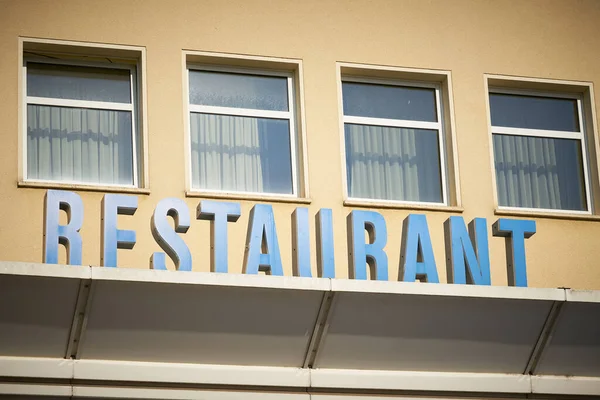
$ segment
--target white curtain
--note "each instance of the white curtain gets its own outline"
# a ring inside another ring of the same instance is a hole
[[[438,141],[436,131],[394,128],[377,126],[345,124],[346,140],[348,187],[350,197],[390,200],[437,202],[442,202]]]
[[[586,202],[583,190],[583,174],[578,140],[571,140],[522,136],[493,134],[496,177],[500,205],[518,207],[575,210],[586,210]]]
[[[130,112],[45,106],[35,105],[28,105],[27,112],[27,178],[32,179],[108,184],[133,185],[132,135],[132,121]]]
[[[262,192],[265,184],[263,177],[263,167],[261,161],[261,150],[259,128],[259,121],[255,118],[216,115],[196,113],[191,113],[192,175],[194,188],[218,190],[229,190],[253,192]]]

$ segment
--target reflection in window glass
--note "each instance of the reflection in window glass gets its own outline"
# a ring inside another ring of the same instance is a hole
[[[191,113],[192,186],[197,189],[262,193],[292,194],[292,167],[290,153],[289,120],[206,114],[202,113]]]
[[[440,174],[440,165],[438,132],[434,130],[398,128],[366,125],[345,124],[346,156],[347,177],[349,196],[355,198],[442,203],[442,182]]]
[[[581,149],[579,140],[566,139],[494,134],[493,140],[495,167],[499,201],[499,206],[534,208],[572,210],[582,211],[587,209]]]
[[[27,62],[27,96],[63,99],[127,103],[131,103],[130,71],[126,69],[115,69],[96,67],[88,67],[64,65],[58,65]]]
[[[281,111],[289,111],[288,99],[287,78],[278,77],[203,71],[190,70],[189,75],[189,94],[190,103],[199,105]]]
[[[517,95],[508,94],[490,93],[489,97],[490,103],[491,121],[493,126],[562,131],[576,132],[580,130],[578,115],[577,101],[573,99]]]
[[[132,132],[132,112],[32,105],[27,106],[27,173],[29,179],[104,184],[133,185]]]
[[[344,115],[364,117],[408,120],[437,122],[435,90],[428,88],[406,87],[400,86],[380,85],[350,82],[344,82],[342,87]]]

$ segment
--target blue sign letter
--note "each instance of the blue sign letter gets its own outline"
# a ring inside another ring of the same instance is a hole
[[[227,202],[205,201],[201,201],[197,207],[197,219],[206,220],[211,220],[211,272],[228,273],[228,237],[227,222],[236,222],[239,218],[241,214],[241,208],[239,203]]]
[[[307,277],[312,277],[310,261],[310,241],[308,215],[308,209],[304,207],[299,207],[292,213],[292,242],[293,250],[292,267],[294,276]]]
[[[516,220],[501,218],[493,224],[492,228],[494,236],[506,237],[506,243],[505,241],[507,260],[508,284],[514,286],[527,287],[526,259],[525,250],[525,245],[524,240],[532,236],[536,231],[536,223],[532,220]]]
[[[323,208],[316,214],[316,230],[317,252],[317,269],[319,277],[328,278],[335,278],[334,244],[333,237],[333,231],[332,210]]]
[[[432,283],[439,283],[439,280],[430,237],[427,222],[425,215],[419,214],[411,214],[403,221],[403,226],[399,275],[403,277],[403,281],[410,282],[414,282],[418,277],[420,281],[426,281]]]
[[[126,249],[132,249],[136,241],[136,232],[129,230],[121,230],[117,229],[117,215],[133,215],[137,208],[137,197],[124,195],[110,194],[105,194],[103,200],[102,217],[103,221],[102,228],[102,245],[103,249],[102,256],[102,265],[106,267],[117,267],[117,248]]]
[[[384,280],[388,280],[388,260],[384,248],[387,242],[387,230],[385,220],[381,214],[373,211],[355,211],[350,212],[348,219],[348,234],[350,254],[349,255],[349,273],[351,278],[365,280],[367,277],[366,265],[369,265],[371,279]],[[369,243],[365,245],[365,229],[369,236]]]
[[[474,218],[469,225],[469,233],[465,226],[463,218],[458,216],[452,216],[445,222],[446,234],[446,247],[448,264],[448,283],[462,284],[491,285],[488,241],[486,219],[484,218]],[[476,245],[474,250],[473,242]]]
[[[67,264],[77,265],[81,265],[82,261],[82,240],[79,232],[82,226],[83,220],[83,204],[80,196],[73,192],[65,191],[48,190],[46,194],[45,205],[44,253],[44,263],[58,264],[58,244],[65,246],[67,251]],[[59,225],[59,215],[61,209],[67,213],[68,220],[67,225]]]
[[[176,232],[181,233],[186,233],[190,226],[190,219],[189,210],[186,204],[183,200],[175,198],[168,198],[160,201],[157,205],[153,214],[151,222],[151,229],[154,239],[173,261],[178,271],[191,271],[192,267],[192,258],[188,247],[184,241]],[[151,268],[158,270],[167,270],[166,264],[165,253],[155,252],[151,258]],[[166,219],[166,215],[172,217],[174,221],[174,231]]]
[[[256,274],[260,271],[264,272],[268,275],[277,275],[282,276],[283,272],[278,243],[275,222],[271,205],[263,204],[257,204],[251,209],[250,214],[247,237],[244,267],[244,273],[249,274]]]

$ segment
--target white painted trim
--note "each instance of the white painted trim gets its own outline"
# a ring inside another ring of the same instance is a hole
[[[230,107],[222,107],[191,104],[189,106],[190,113],[196,113],[213,114],[231,116],[238,116],[259,118],[280,119],[284,119],[291,120],[291,113],[288,111],[274,111],[268,110],[250,109]]]
[[[600,396],[600,378],[594,377],[575,377],[553,376],[531,376],[531,392],[535,394],[544,394],[567,395],[573,396],[576,395]]]
[[[310,371],[298,368],[280,367],[238,366],[190,364],[106,361],[96,360],[75,360],[73,379],[90,380],[147,382],[170,383],[185,383],[219,385],[303,387],[310,387]]]
[[[538,137],[543,138],[553,138],[566,139],[581,140],[584,135],[580,132],[576,132],[558,131],[548,130],[532,129],[496,126],[492,126],[492,133],[495,134]]]
[[[405,73],[414,75],[418,74],[429,75],[436,78],[441,77],[447,77],[449,73],[449,70],[438,69],[422,68],[408,67],[394,66],[373,64],[359,63],[343,61],[339,61],[335,63],[341,68],[352,69],[364,69],[376,71],[384,71],[396,73]],[[431,82],[434,83],[438,83],[437,80]],[[428,81],[423,83],[429,83]]]
[[[395,393],[393,397],[388,396],[368,395],[351,393],[353,394],[328,394],[317,392],[311,393],[311,400],[485,400],[481,397],[457,397],[453,394],[449,394],[448,396],[424,397],[419,393],[414,395],[404,393],[396,395]],[[514,397],[510,398],[502,398],[494,396],[492,400],[514,400]]]
[[[391,206],[393,205],[409,207],[434,207],[443,208],[448,206],[443,202],[426,202],[404,201],[396,200],[376,199],[360,198],[348,197],[346,201],[367,205],[372,205],[376,206],[379,204],[386,204]]]
[[[302,199],[293,194],[283,194],[267,192],[259,192],[237,191],[222,190],[210,189],[203,189],[195,188],[189,190],[189,194],[196,194],[203,195],[208,198],[212,194],[225,197],[232,196],[239,197],[245,200],[249,200],[253,198],[258,198],[266,200],[264,201],[269,201],[272,199],[288,199],[292,201]]]
[[[497,393],[530,393],[530,377],[525,375],[469,373],[455,373],[407,371],[385,371],[316,369],[311,371],[311,388],[336,389],[376,390],[431,391]]]
[[[183,52],[184,59],[187,63],[188,56],[192,56],[201,57],[209,59],[216,59],[220,58],[227,59],[234,61],[263,62],[271,64],[275,66],[277,64],[292,64],[295,66],[299,65],[302,61],[300,59],[279,57],[261,56],[242,54],[194,50],[188,49],[184,49]],[[221,64],[218,65],[205,63],[190,63],[190,65],[201,65],[212,66],[219,68]],[[280,68],[283,70],[290,70],[287,68]]]
[[[0,376],[7,377],[32,378],[53,379],[72,379],[73,375],[73,360],[50,358],[9,357],[5,356],[0,356]]]
[[[45,384],[10,383],[0,383],[0,394],[3,395],[36,396],[48,396],[71,397],[73,391],[71,385]]]
[[[113,192],[114,193],[128,193],[142,195],[151,193],[149,189],[137,187],[130,185],[125,185],[123,186],[107,184],[97,185],[89,183],[83,182],[48,181],[41,180],[24,180],[17,183],[18,187],[22,187],[46,189],[74,190],[79,191]]]
[[[361,280],[332,279],[331,284],[331,290],[335,292],[349,292],[383,294],[414,295],[424,295],[458,297],[486,298],[555,301],[565,301],[565,294],[563,289],[541,288],[532,288],[501,286],[489,286],[454,284],[443,284],[431,283]]]
[[[440,82],[426,82],[421,80],[391,79],[385,79],[363,76],[346,75],[342,73],[342,68],[354,69],[358,68],[385,71],[406,72],[416,74],[441,74],[449,78],[449,74],[445,72],[427,70],[407,69],[391,67],[384,67],[336,62],[336,69],[338,92],[338,108],[340,124],[340,142],[342,161],[343,197],[345,202],[349,201],[370,202],[376,201],[388,203],[388,200],[378,199],[363,199],[350,197],[349,193],[346,163],[345,124],[373,125],[378,126],[414,129],[423,129],[436,130],[438,134],[438,142],[439,162],[442,197],[442,203],[399,201],[389,201],[389,205],[423,205],[448,206],[450,202],[448,193],[451,184],[448,180],[448,175],[446,135],[444,124],[444,116],[442,112],[442,91]],[[343,82],[357,82],[382,85],[391,85],[405,87],[414,87],[429,88],[435,90],[435,109],[437,116],[437,122],[379,118],[345,115],[343,108]],[[457,203],[460,204],[460,190],[457,179],[453,183],[456,194]],[[458,178],[457,154],[453,154],[455,173]],[[453,130],[451,139],[453,144],[452,148],[456,152],[456,139]],[[452,108],[451,99],[448,99],[451,110]],[[454,127],[453,120],[450,125]]]
[[[423,202],[425,203],[409,202],[401,202],[390,200],[357,199],[353,198],[349,198],[342,203],[346,206],[355,207],[384,208],[391,209],[400,209],[421,211],[435,211],[451,213],[463,213],[464,211],[463,207],[450,206],[440,203],[431,203]]]
[[[560,216],[573,215],[577,216],[580,215],[590,215],[593,213],[589,210],[583,211],[574,210],[556,209],[537,208],[521,207],[516,207],[498,206],[496,210],[510,212],[512,211],[517,212],[530,213],[532,217],[537,213],[555,214]]]
[[[121,189],[126,192],[135,192],[148,193],[148,191],[133,185],[124,185],[105,183],[101,183],[97,184],[84,181],[62,180],[58,180],[54,181],[50,180],[32,179],[27,179],[19,183],[19,186],[39,187],[46,188],[58,187],[66,189],[83,190],[92,190],[101,191],[106,190],[108,191],[113,190],[117,191]]]
[[[565,301],[565,289],[492,286],[386,281],[339,279],[257,275],[197,272],[162,271],[147,269],[92,267],[86,266],[71,266],[0,261],[0,274],[86,279],[109,281],[120,281],[179,284],[189,284],[236,287],[245,287],[343,292],[355,292],[381,294],[431,295],[444,296],[535,300],[558,301]],[[588,296],[600,296],[600,291],[592,291]]]
[[[91,279],[91,269],[87,266],[61,265],[53,264],[35,263],[0,261],[0,275],[13,275],[39,277],[65,278],[70,279]]]
[[[288,400],[310,400],[310,395],[305,393],[265,392],[240,390],[236,391],[218,390],[179,389],[151,388],[115,387],[94,385],[92,386],[74,386],[72,389],[73,393],[73,397],[83,397],[92,398],[96,397],[105,398],[150,399],[187,400],[195,400],[199,399],[206,400],[275,400],[281,399]]]
[[[341,160],[340,158],[342,177],[343,200],[345,201],[349,199],[348,175],[347,164],[346,139],[345,136],[345,117],[343,107],[343,78],[341,70],[343,66],[341,63],[336,63],[337,95],[338,105],[339,143]]]
[[[585,122],[583,116],[583,105],[582,96],[577,97],[578,119],[580,128],[582,135],[580,142],[580,149],[582,158],[585,190],[587,210],[591,213],[595,212],[594,211],[594,205],[592,201],[592,194],[593,188],[590,182],[589,158],[588,143],[587,138],[585,134]]]
[[[519,95],[531,97],[546,97],[564,99],[572,99],[574,100],[580,98],[578,93],[563,92],[547,91],[537,90],[521,89],[517,89],[501,87],[489,87],[489,93],[505,94],[514,95]],[[502,79],[505,80],[514,80],[512,79]]]
[[[162,270],[91,267],[91,276],[92,280],[115,281],[126,281],[137,282],[187,284],[234,287],[247,287],[277,289],[288,290],[286,289],[321,291],[329,291],[331,287],[331,280],[326,278],[306,278],[286,276],[249,275],[241,274],[198,272],[160,271]]]
[[[439,85],[435,86],[436,108],[436,116],[440,126],[438,130],[438,145],[440,168],[440,174],[442,190],[442,202],[445,206],[449,204],[448,193],[448,186],[447,171],[448,167],[447,163],[445,139],[444,128],[444,123],[443,125],[444,118],[441,106],[442,100],[442,94]]]
[[[27,101],[27,70],[25,61],[23,59],[23,50],[21,49],[19,60],[21,64],[20,65],[21,85],[19,93],[19,108],[21,113],[19,118],[21,122],[18,134],[20,147],[19,158],[20,181],[27,179],[28,174],[27,163],[28,165],[27,147],[28,143],[27,134],[28,125],[27,116],[28,112]],[[21,45],[22,41],[20,41]]]
[[[447,97],[448,115],[444,114],[444,108],[442,108],[443,123],[447,122],[450,128],[450,133],[444,128],[444,137],[450,140],[451,144],[449,149],[452,153],[452,157],[453,163],[446,165],[448,169],[452,168],[453,180],[452,182],[448,182],[448,189],[450,189],[450,184],[454,190],[454,202],[453,204],[449,198],[447,202],[448,206],[462,207],[462,197],[460,179],[459,154],[457,140],[457,129],[455,123],[454,111],[453,84],[451,73],[449,71],[445,73],[445,83],[447,86],[447,90],[444,94],[442,89],[441,100],[443,101],[445,93]],[[448,154],[446,154],[446,160],[448,160]]]
[[[308,193],[307,175],[302,177],[305,187],[299,188],[299,180],[298,157],[301,151],[304,157],[304,174],[307,174],[306,159],[306,138],[303,124],[300,128],[302,135],[302,152],[299,148],[297,133],[299,123],[304,124],[304,115],[301,114],[302,121],[297,121],[296,110],[300,105],[296,103],[294,87],[294,72],[285,69],[277,70],[254,68],[236,67],[188,62],[188,56],[195,55],[205,57],[226,57],[233,60],[245,59],[255,61],[266,61],[261,58],[247,57],[237,57],[215,53],[183,51],[183,60],[185,115],[185,125],[187,132],[185,132],[185,167],[186,188],[188,192],[225,194],[226,193],[273,196],[282,197],[299,198],[303,192]],[[259,118],[282,119],[288,120],[288,130],[290,145],[290,159],[292,191],[291,195],[272,193],[258,193],[238,191],[233,192],[198,188],[193,188],[191,133],[191,126],[190,117],[191,113],[200,113]],[[280,111],[199,105],[190,103],[189,92],[189,73],[193,70],[203,70],[232,73],[283,77],[287,79],[288,111]],[[274,63],[273,59],[268,59],[270,63]],[[297,61],[293,63],[299,65]]]
[[[485,74],[483,78],[484,82],[484,102],[486,110],[486,116],[488,136],[488,151],[490,166],[492,189],[494,208],[498,210],[499,204],[499,200],[496,175],[495,162],[494,148],[492,128],[491,121],[491,108],[489,98],[490,89],[488,79],[489,79]]]
[[[138,179],[138,187],[149,190],[150,186],[149,165],[149,154],[148,115],[147,94],[146,49],[145,47],[140,50],[140,58],[136,65],[136,70],[137,90],[136,97],[137,103],[138,133],[140,141],[139,146],[141,146],[142,163],[141,167],[142,179]]]
[[[189,71],[186,52],[182,52],[182,85],[183,102],[184,142],[184,158],[185,172],[184,170],[186,192],[193,191],[192,158],[191,127],[189,77]]]
[[[563,81],[552,81],[540,79],[518,78],[491,75],[485,74],[484,78],[485,94],[485,103],[487,112],[490,162],[491,166],[494,202],[495,209],[502,211],[528,212],[535,213],[540,212],[561,215],[592,215],[594,208],[592,201],[592,187],[589,176],[590,172],[588,159],[589,155],[586,132],[584,123],[582,93],[564,92],[556,92],[518,89],[499,87],[489,87],[489,79],[503,80],[507,82],[516,81],[551,84],[556,86],[573,85],[573,82]],[[493,138],[493,134],[499,134],[568,139],[579,140],[581,145],[582,159],[582,166],[584,173],[584,187],[587,205],[587,211],[577,211],[561,209],[550,209],[500,206],[496,176]],[[489,98],[489,93],[495,93],[575,99],[577,101],[579,132],[574,132],[506,127],[492,125],[491,118],[491,108]],[[584,89],[589,89],[589,84],[579,85]]]
[[[566,301],[571,302],[600,303],[600,290],[586,290],[566,289]]]
[[[407,88],[418,88],[439,89],[439,83],[435,82],[428,82],[416,80],[412,80],[408,81],[404,79],[385,79],[365,76],[343,75],[343,82],[350,82],[371,84],[378,85],[395,86]],[[371,69],[370,67],[367,68]]]
[[[291,72],[283,69],[279,70],[275,69],[263,70],[240,66],[220,65],[205,63],[200,63],[188,62],[187,64],[189,70],[193,70],[237,74],[267,77],[282,77],[287,78],[291,76]]]
[[[411,129],[417,129],[440,130],[442,125],[438,122],[432,122],[409,120],[402,120],[378,118],[356,116],[344,115],[344,123],[381,126],[386,127],[393,127]]]
[[[70,42],[46,40],[34,40],[19,38],[20,52],[20,78],[22,83],[19,95],[19,105],[21,109],[21,123],[19,129],[19,145],[20,149],[19,172],[19,182],[26,182],[43,183],[43,180],[31,180],[27,178],[27,105],[35,105],[118,111],[125,111],[131,113],[132,167],[133,177],[133,185],[125,185],[97,184],[93,182],[79,181],[49,181],[50,184],[84,185],[99,189],[104,186],[111,186],[125,188],[147,188],[149,183],[148,168],[147,129],[145,75],[139,80],[140,60],[135,60],[135,64],[121,64],[117,63],[107,64],[97,61],[92,61],[73,59],[45,59],[25,56],[23,47],[24,43],[31,42],[82,47],[91,47],[134,51],[140,55],[142,61],[145,62],[145,53],[143,48],[134,48],[126,46],[117,46],[77,44]],[[27,95],[27,61],[57,65],[89,66],[107,69],[124,69],[129,70],[130,102],[125,103],[39,97]],[[142,146],[143,166],[139,165],[137,152],[140,145]],[[139,175],[141,169],[144,174],[144,183],[140,186]],[[142,122],[140,128],[137,123],[138,117]],[[138,138],[144,142],[138,143]]]
[[[0,394],[47,395],[68,396],[72,393],[76,397],[137,398],[188,400],[204,394],[204,390],[177,389],[174,385],[189,384],[227,385],[229,390],[210,390],[202,398],[219,400],[240,399],[278,398],[282,396],[289,400],[307,399],[308,393],[297,393],[304,389],[310,389],[377,390],[419,391],[461,393],[504,393],[600,396],[600,377],[535,376],[518,374],[356,370],[326,369],[306,369],[283,367],[235,366],[134,362],[6,357],[0,357],[0,375],[7,377],[39,379],[52,379],[127,382],[135,385],[126,387],[76,384],[72,386],[63,384],[50,385],[46,383],[0,383]],[[231,391],[245,386],[274,387],[292,389],[286,392]],[[321,400],[342,400],[336,395],[323,393],[315,396]],[[380,400],[378,396],[359,396],[357,400]],[[157,383],[173,384],[173,388],[162,388],[152,387]]]
[[[62,40],[41,38],[27,37],[19,37],[19,40],[24,43],[36,43],[52,45],[58,45],[74,47],[80,48],[85,47],[91,48],[106,49],[107,51],[114,50],[121,50],[139,53],[144,50],[144,47],[130,45],[110,44],[101,43],[95,42],[88,42],[68,40]]]
[[[73,66],[90,67],[102,69],[132,69],[133,64],[123,63],[115,62],[117,63],[104,63],[101,61],[90,61],[85,59],[71,58],[45,58],[41,56],[23,54],[23,57],[26,58],[26,62],[29,63],[56,65]],[[29,52],[26,49],[25,52]]]
[[[133,186],[139,187],[139,171],[140,167],[138,163],[138,155],[137,157],[138,146],[137,117],[138,117],[134,111],[135,110],[136,96],[134,89],[136,87],[135,83],[136,77],[135,68],[130,68],[130,84],[131,109],[131,132],[132,154],[132,162],[133,182]]]
[[[303,174],[300,177],[302,185],[297,187],[297,191],[298,195],[306,198],[310,198],[309,166],[307,130],[308,131],[305,117],[304,96],[303,64],[300,59],[297,64],[294,77],[296,82],[295,86],[296,90],[295,92],[294,113],[296,133],[300,139],[299,143],[297,143],[298,148],[296,150],[298,154],[299,163],[301,164],[303,170],[297,172]]]
[[[311,204],[312,200],[310,198],[298,197],[291,195],[280,195],[268,193],[255,193],[233,192],[202,191],[200,190],[189,190],[184,194],[188,197],[202,198],[219,199],[230,200],[247,201],[274,202],[298,204]]]
[[[298,152],[298,145],[296,125],[294,114],[295,104],[294,97],[295,99],[293,80],[291,76],[287,76],[288,107],[289,121],[288,120],[290,147],[290,157],[292,173],[292,193],[295,197],[299,197],[298,178],[298,166],[297,162]]]

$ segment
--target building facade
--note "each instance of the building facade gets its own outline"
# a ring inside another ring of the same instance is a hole
[[[598,134],[600,67],[600,4],[595,1],[290,1],[62,2],[0,0],[0,101],[3,111],[0,186],[1,319],[0,390],[10,395],[139,398],[366,398],[547,397],[600,396],[600,246],[600,141]]]

